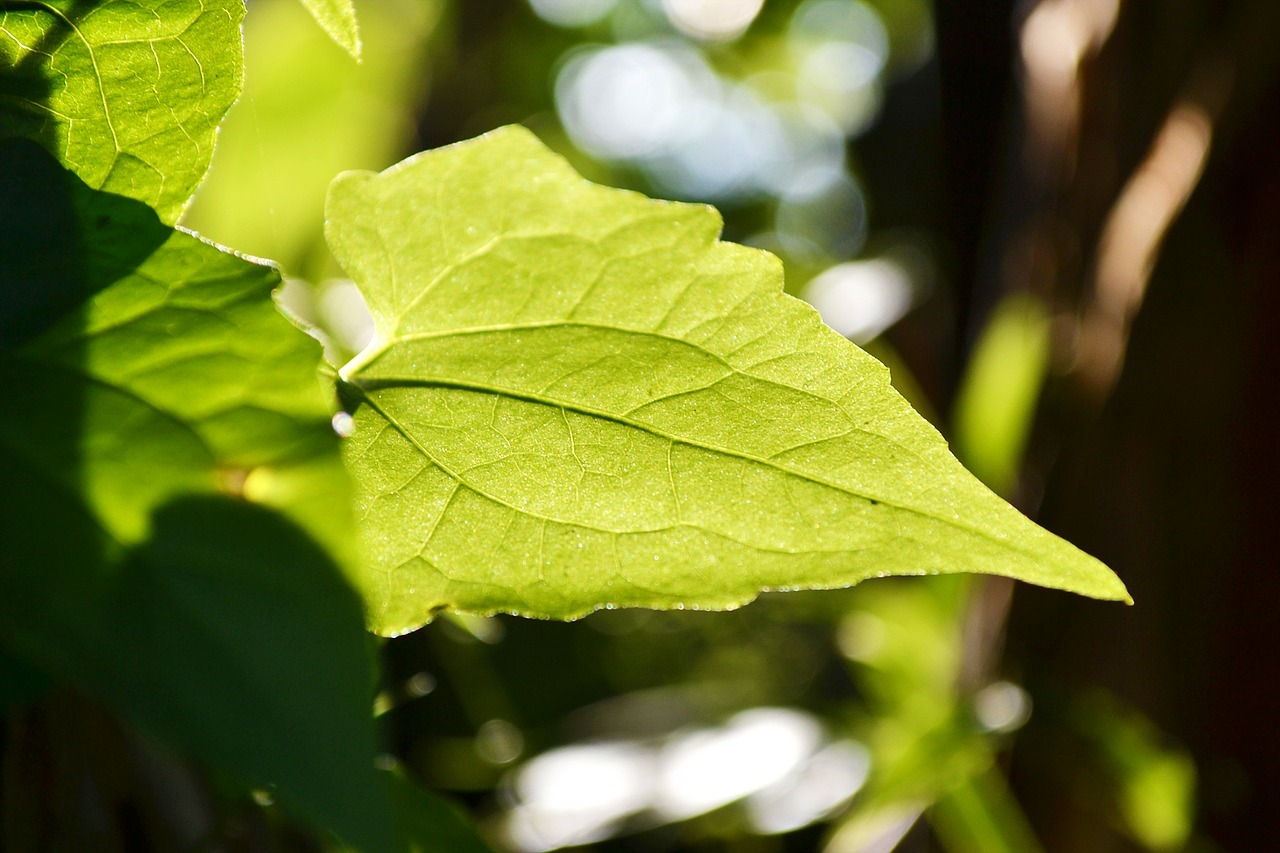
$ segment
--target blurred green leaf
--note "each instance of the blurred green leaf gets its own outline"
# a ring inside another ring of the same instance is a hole
[[[38,3],[0,1],[0,118],[0,138],[25,137],[39,142],[90,186],[146,202],[169,224],[177,220],[210,164],[217,125],[241,91],[242,68],[240,23],[244,13],[244,0],[112,0],[90,3],[79,0],[50,0]]]
[[[845,656],[858,664],[855,672],[866,698],[880,708],[917,706],[929,714],[932,723],[946,716],[956,701],[956,683],[964,654],[962,624],[966,587],[963,578],[945,578],[925,584],[886,583],[861,591],[856,606],[845,615],[837,630],[837,642]]]
[[[352,62],[311,22],[297,0],[255,0],[246,24],[245,43],[246,80],[244,94],[221,126],[210,172],[182,223],[217,242],[256,256],[270,258],[289,274],[320,282],[332,266],[323,240],[323,211],[326,189],[336,173],[351,168],[383,169],[401,156],[413,126],[413,113],[431,79],[425,52],[441,14],[442,0],[381,0],[362,9],[361,32],[367,49],[360,65]]]
[[[957,453],[977,476],[999,493],[1009,495],[1014,487],[1049,361],[1050,351],[1050,319],[1047,308],[1034,296],[1018,293],[1004,298],[996,307],[974,350],[958,393],[954,419]]]
[[[1043,849],[1000,773],[990,767],[950,790],[933,805],[929,812],[930,823],[948,853],[1034,853]]]
[[[837,642],[844,655],[856,664],[852,669],[866,708],[854,716],[853,731],[871,752],[871,774],[837,833],[842,849],[857,850],[853,842],[872,844],[866,834],[885,824],[895,826],[893,815],[920,813],[990,769],[994,749],[986,733],[977,728],[957,686],[964,661],[963,626],[972,578],[950,577],[919,583],[886,582],[859,589],[856,607],[849,611],[838,628]]]
[[[915,824],[927,803],[904,802],[889,803],[882,807],[854,810],[841,820],[823,849],[823,853],[866,853],[870,851],[892,851]]]
[[[197,757],[254,785],[269,786],[296,812],[374,851],[390,847],[385,801],[374,771],[375,739],[368,706],[372,676],[359,600],[332,557],[349,537],[348,494],[316,369],[319,347],[275,312],[271,296],[278,274],[164,225],[142,203],[90,189],[31,142],[0,145],[0,253],[6,322],[0,325],[0,393],[7,405],[0,427],[0,466],[7,474],[0,496],[0,540],[5,543],[4,595],[0,597],[0,644],[26,662],[110,702],[117,710]]]
[[[442,607],[569,618],[603,606],[726,608],[747,602],[762,589],[831,588],[889,574],[974,571],[995,573],[1105,598],[1127,599],[1123,586],[1105,566],[1031,523],[962,469],[935,432],[891,389],[885,368],[821,323],[812,308],[781,293],[781,266],[767,253],[717,241],[721,220],[711,208],[662,202],[589,184],[522,128],[507,128],[469,143],[420,155],[382,173],[347,173],[331,187],[326,222],[330,246],[365,295],[375,323],[375,343],[341,370],[341,389],[355,419],[345,456],[358,484],[357,506],[368,563],[365,582],[376,630],[392,634],[416,628]]]
[[[1190,756],[1181,752],[1169,751],[1154,756],[1135,770],[1128,779],[1123,791],[1121,807],[1129,827],[1137,839],[1153,851],[1182,850],[1191,834],[1195,809],[1196,768]]]
[[[1197,773],[1195,763],[1185,750],[1166,742],[1166,737],[1142,713],[1101,692],[1082,697],[1073,711],[1073,724],[1095,750],[1103,772],[1100,777],[1109,779],[1115,788],[1115,804],[1125,827],[1136,840],[1152,851],[1182,850],[1191,837],[1195,813]]]
[[[358,21],[352,0],[299,0],[332,39],[356,60],[361,59],[361,42]]]

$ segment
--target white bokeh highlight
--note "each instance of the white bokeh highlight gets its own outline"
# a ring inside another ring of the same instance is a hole
[[[581,743],[550,750],[519,767],[508,781],[510,804],[502,819],[503,838],[512,849],[532,853],[594,842],[625,831],[684,820],[737,804],[747,824],[758,833],[782,833],[824,819],[840,808],[863,786],[870,770],[870,755],[862,744],[829,738],[817,717],[798,709],[763,707],[741,711],[719,726],[683,729],[655,739]]]

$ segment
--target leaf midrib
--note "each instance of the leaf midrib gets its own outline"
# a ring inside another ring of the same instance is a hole
[[[359,379],[359,372],[367,369],[398,344],[493,333],[530,331],[559,328],[580,328],[653,338],[692,349],[714,360],[730,373],[815,398],[836,407],[849,423],[848,433],[855,432],[874,437],[926,463],[925,458],[916,450],[883,433],[857,426],[855,417],[839,402],[817,393],[749,372],[754,368],[786,356],[774,356],[743,368],[734,364],[725,356],[697,343],[653,330],[627,328],[622,326],[575,320],[552,319],[424,331],[397,335],[385,342],[374,341],[338,371],[339,377],[349,384],[372,389],[380,382],[416,384],[422,381],[415,378],[390,377],[379,379]],[[660,401],[666,397],[646,401],[635,408],[640,408]],[[788,452],[813,442],[806,442],[779,452]],[[694,388],[668,395],[673,396],[706,388]],[[509,393],[500,389],[494,393]],[[555,401],[547,405],[562,405]],[[518,395],[525,392],[509,392]]]
[[[355,392],[421,453],[455,480],[475,492],[516,512],[561,524],[580,524],[541,515],[513,505],[467,482],[465,478],[443,463],[401,423],[381,405],[374,395],[380,390],[396,388],[445,388],[506,397],[608,421],[645,432],[667,441],[755,463],[799,479],[876,504],[880,504],[936,521],[1037,560],[1042,554],[992,535],[978,528],[883,497],[872,497],[814,475],[744,451],[721,447],[707,442],[670,435],[652,425],[576,403],[567,403],[530,393],[457,380],[423,380],[410,377],[383,377],[378,379],[338,379],[341,383]],[[632,533],[660,531],[680,526],[694,526],[682,521],[675,525],[667,525],[649,530],[627,531]],[[812,553],[807,550],[795,553]]]

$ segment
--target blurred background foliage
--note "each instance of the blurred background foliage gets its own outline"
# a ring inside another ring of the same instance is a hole
[[[1275,810],[1277,671],[1274,378],[1280,225],[1276,51],[1280,12],[1271,0],[1024,0],[976,4],[903,0],[363,0],[364,63],[352,62],[289,0],[252,0],[247,25],[247,92],[222,129],[214,167],[184,225],[284,268],[289,306],[330,332],[334,360],[360,349],[367,331],[358,300],[323,246],[322,207],[326,184],[341,169],[386,167],[406,154],[523,122],[595,181],[719,206],[727,238],[768,249],[785,260],[789,288],[892,367],[896,386],[947,435],[959,455],[998,492],[1118,570],[1138,602],[1132,610],[984,578],[886,579],[843,592],[770,595],[734,614],[601,612],[573,625],[457,615],[384,645],[385,683],[377,702],[393,759],[427,784],[463,800],[498,848],[533,852],[586,843],[599,850],[852,851],[1197,851],[1267,849],[1280,834]]]

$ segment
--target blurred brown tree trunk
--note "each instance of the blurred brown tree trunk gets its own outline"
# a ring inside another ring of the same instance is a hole
[[[1119,609],[1021,587],[1015,599],[1008,658],[1042,702],[1015,755],[1014,781],[1048,850],[1093,851],[1121,843],[1094,829],[1100,817],[1082,786],[1087,774],[1061,734],[1069,709],[1044,705],[1046,696],[1074,697],[1088,685],[1101,685],[1139,709],[1196,756],[1200,831],[1228,850],[1270,849],[1280,835],[1280,732],[1280,580],[1275,496],[1278,468],[1274,367],[1280,360],[1280,103],[1276,58],[1280,51],[1280,3],[1257,2],[1042,0],[1023,4],[1004,22],[969,17],[968,4],[938,3],[949,186],[953,195],[987,191],[983,199],[953,198],[952,214],[967,210],[971,222],[954,230],[958,280],[969,287],[973,331],[997,294],[1026,289],[1047,300],[1058,317],[1057,375],[1048,389],[1027,470],[1040,521],[1111,564],[1127,582],[1138,606]],[[949,58],[977,25],[993,29],[977,40],[1003,38],[1018,82],[996,116],[990,97],[966,95],[963,75],[948,78]],[[955,152],[955,143],[979,120],[997,121],[1006,134],[984,188],[979,163],[997,145],[988,134],[973,137],[977,151]],[[971,220],[985,211],[981,230]]]

